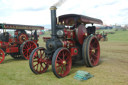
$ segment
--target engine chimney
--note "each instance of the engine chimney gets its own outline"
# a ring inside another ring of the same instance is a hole
[[[57,10],[56,6],[52,6],[50,7],[51,13],[51,24],[52,34],[52,38],[55,39],[56,37],[56,22],[57,24],[56,17],[56,8]]]

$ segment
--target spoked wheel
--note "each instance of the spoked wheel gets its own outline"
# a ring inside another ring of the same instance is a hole
[[[22,59],[23,57],[19,54],[21,53],[12,53],[10,54],[12,58],[17,59]]]
[[[82,49],[82,54],[84,61],[85,65],[89,67],[92,67],[97,65],[99,61],[100,55],[100,47],[99,42],[95,36],[93,35],[91,35],[87,37],[84,41]]]
[[[31,69],[33,73],[38,74],[40,74],[46,72],[49,66],[48,61],[49,60],[45,57],[45,53],[44,50],[46,50],[42,47],[37,47],[39,48],[34,49],[31,54],[30,56],[29,63],[30,69]]]
[[[28,60],[29,60],[29,57],[32,51],[36,48],[37,48],[37,44],[33,41],[29,40],[25,42],[20,46],[20,52],[23,57]]]
[[[5,57],[5,54],[3,50],[1,48],[0,51],[0,63],[2,63]]]
[[[68,75],[68,74],[70,71],[72,65],[72,61],[70,53],[68,49],[66,48],[58,48],[55,52],[52,59],[52,68],[53,72],[56,76],[57,77],[59,78],[64,77],[67,75]]]

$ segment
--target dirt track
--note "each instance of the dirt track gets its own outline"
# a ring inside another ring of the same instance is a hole
[[[120,84],[124,85],[128,85],[128,81],[127,83],[128,79],[128,45],[127,43],[115,42],[103,42],[99,43],[101,44],[101,62],[99,66],[98,65],[99,69],[102,69],[102,72],[100,76],[103,77],[104,80],[107,81],[105,85],[120,85]]]

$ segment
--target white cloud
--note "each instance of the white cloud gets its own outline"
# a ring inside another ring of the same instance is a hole
[[[58,7],[57,12],[58,17],[60,15],[72,13],[85,15],[88,16],[102,19],[104,23],[109,24],[116,24],[114,23],[121,24],[128,24],[128,14],[127,16],[128,10],[128,0],[66,0],[66,1],[62,6]],[[59,0],[1,0],[0,3],[0,12],[1,10],[0,17],[0,23],[7,22],[5,23],[22,24],[39,25],[44,25],[49,24],[51,23],[50,18],[50,9],[49,11],[50,6],[54,4],[54,3],[58,1]]]

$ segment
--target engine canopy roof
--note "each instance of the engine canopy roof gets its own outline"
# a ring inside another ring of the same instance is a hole
[[[62,15],[58,17],[59,21],[60,22],[64,24],[65,25],[73,25],[78,23],[91,24],[103,24],[102,20],[90,17],[82,15],[74,14],[65,14],[67,15]]]
[[[8,24],[0,23],[0,29],[17,29],[30,30],[43,30],[45,28],[42,26],[38,26],[26,25],[12,24]]]

